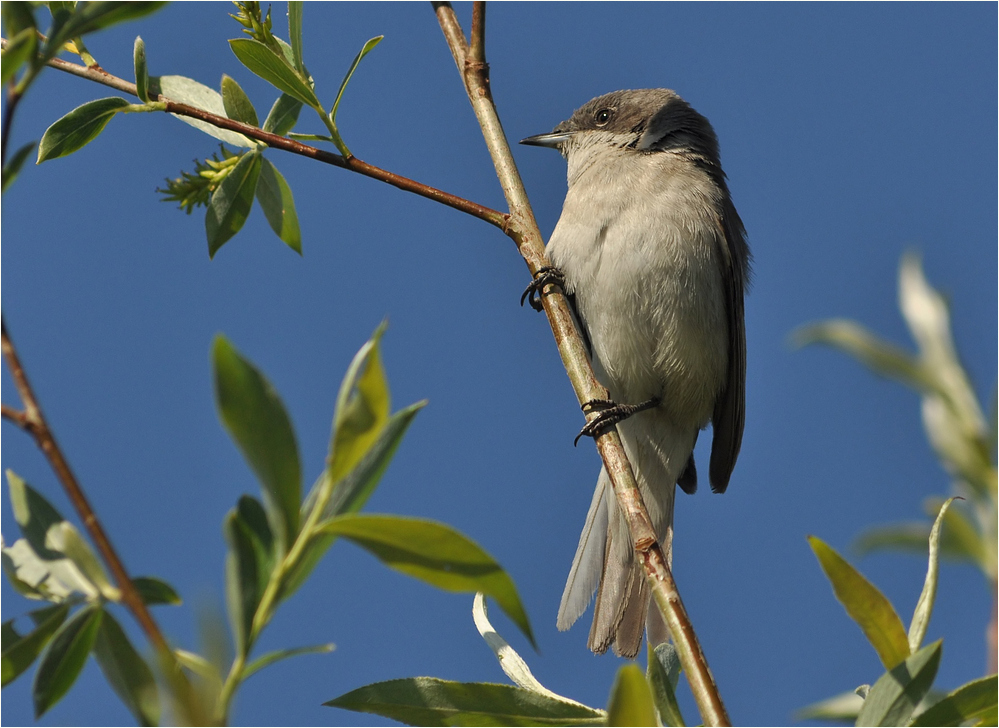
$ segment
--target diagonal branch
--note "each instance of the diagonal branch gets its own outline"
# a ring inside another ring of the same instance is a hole
[[[679,656],[705,724],[719,726],[731,724],[661,548],[657,540],[617,431],[612,428],[595,441],[612,482],[621,509],[627,519],[636,551],[646,571],[654,598],[665,619],[678,650]],[[453,55],[492,158],[510,210],[510,236],[514,239],[532,274],[536,275],[540,267],[547,264],[543,241],[491,97],[484,45],[485,6],[483,2],[474,2],[472,47],[467,42],[449,3],[433,3],[437,17]],[[594,376],[582,338],[576,328],[565,296],[556,290],[541,298],[562,357],[579,402],[606,398],[605,391]]]

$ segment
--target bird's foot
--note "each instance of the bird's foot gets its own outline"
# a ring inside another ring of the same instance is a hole
[[[526,299],[533,309],[540,312],[543,308],[541,301],[545,286],[553,284],[565,291],[565,278],[563,273],[557,268],[553,266],[542,266],[537,272],[532,281],[523,293],[520,302],[522,307]]]
[[[581,406],[585,414],[600,409],[596,417],[588,421],[574,440],[574,447],[583,436],[596,438],[611,427],[637,413],[657,406],[660,402],[659,398],[654,397],[638,404],[619,404],[613,401],[599,399],[589,400]]]

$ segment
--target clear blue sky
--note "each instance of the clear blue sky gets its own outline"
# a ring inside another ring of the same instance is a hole
[[[209,261],[201,211],[190,217],[159,201],[153,189],[217,148],[212,139],[164,114],[118,117],[95,143],[71,157],[28,168],[3,201],[3,312],[57,435],[132,572],[166,577],[187,599],[183,608],[156,608],[164,629],[180,646],[195,647],[197,610],[221,604],[224,547],[221,518],[256,482],[216,418],[207,355],[213,334],[222,331],[270,376],[292,415],[308,480],[322,468],[335,394],[348,361],[384,317],[391,323],[383,345],[396,408],[429,398],[367,509],[442,519],[490,550],[516,580],[538,638],[538,655],[494,609],[495,622],[551,690],[603,707],[619,660],[586,651],[587,616],[567,634],[555,631],[557,605],[600,464],[591,443],[571,444],[583,421],[543,317],[517,305],[529,275],[510,240],[484,223],[374,181],[277,152],[267,153],[292,184],[303,228],[303,258],[279,243],[257,208],[241,233]],[[620,88],[673,87],[712,121],[721,141],[723,162],[755,256],[755,280],[746,308],[748,359],[746,437],[728,493],[677,497],[675,576],[732,717],[738,724],[787,725],[798,707],[878,678],[878,658],[832,595],[804,538],[814,533],[842,551],[867,526],[921,517],[921,501],[950,487],[922,435],[917,396],[828,349],[791,350],[787,336],[797,325],[831,316],[851,317],[907,348],[912,345],[895,303],[898,261],[905,249],[921,250],[928,278],[951,300],[957,342],[980,397],[991,401],[996,379],[996,4],[514,4],[490,5],[487,47],[494,95],[510,139],[547,131],[591,97]],[[283,662],[247,682],[233,719],[240,724],[361,724],[381,721],[324,707],[321,702],[370,682],[415,675],[500,682],[505,678],[471,622],[471,596],[446,594],[389,571],[352,545],[339,543],[267,631],[262,649],[333,641],[337,652]],[[503,199],[457,74],[429,4],[309,4],[305,8],[305,55],[321,98],[331,102],[343,73],[365,39],[386,35],[355,76],[339,112],[342,134],[359,158],[499,209]],[[226,3],[180,3],[138,23],[93,36],[88,45],[105,69],[130,78],[133,38],[143,35],[152,74],[183,74],[217,87],[224,72],[241,82],[263,117],[276,95],[239,64],[224,41],[240,35]],[[946,638],[938,686],[949,689],[982,674],[989,601],[981,576],[970,567],[945,566],[929,638]],[[13,150],[81,102],[113,94],[107,89],[48,70],[17,112]],[[543,232],[552,231],[565,192],[564,162],[552,151],[521,147],[514,150]],[[130,722],[92,662],[70,695],[40,722],[45,725]],[[909,620],[926,565],[914,557],[881,554],[858,562]],[[4,423],[2,461],[71,513],[51,473],[27,436]],[[4,690],[3,724],[31,723],[30,680]],[[4,620],[29,608],[3,584]],[[5,496],[2,529],[9,542],[17,531]],[[304,111],[297,131],[321,131]],[[17,403],[5,370],[2,401]],[[693,701],[683,696],[687,719],[697,722]],[[275,28],[284,28],[284,5],[276,4]],[[470,8],[458,7],[467,31]]]

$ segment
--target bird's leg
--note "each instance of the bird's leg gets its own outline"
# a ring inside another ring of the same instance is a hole
[[[522,307],[526,299],[533,309],[540,312],[543,308],[541,301],[545,286],[551,284],[559,286],[564,292],[565,288],[565,278],[563,273],[557,268],[553,266],[543,266],[539,268],[532,281],[523,293],[520,302]]]
[[[638,404],[619,404],[610,400],[596,399],[587,401],[581,408],[585,414],[596,409],[601,409],[598,415],[584,426],[574,440],[574,447],[582,436],[587,436],[595,438],[611,427],[639,412],[658,406],[660,402],[660,398],[654,397]]]

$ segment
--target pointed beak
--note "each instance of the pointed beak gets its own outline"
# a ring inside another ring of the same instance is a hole
[[[554,132],[532,136],[521,140],[520,144],[558,149],[573,136],[571,132]]]

